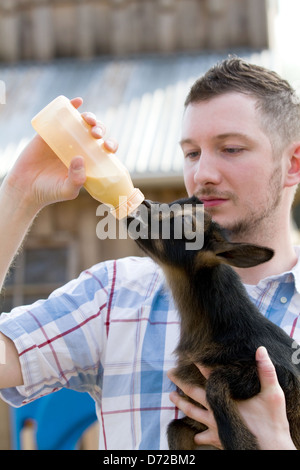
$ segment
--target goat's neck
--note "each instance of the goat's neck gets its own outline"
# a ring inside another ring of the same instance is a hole
[[[202,333],[203,338],[215,336],[237,328],[236,320],[238,315],[242,316],[244,309],[240,306],[249,305],[250,301],[237,275],[229,266],[223,265],[219,265],[214,267],[200,269],[195,276],[181,270],[167,269],[165,273],[175,301],[181,315],[181,325],[182,335],[189,334],[197,330]]]

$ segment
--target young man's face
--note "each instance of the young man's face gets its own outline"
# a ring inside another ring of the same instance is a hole
[[[220,225],[233,231],[233,235],[241,235],[258,228],[259,224],[272,214],[280,202],[282,191],[282,169],[279,157],[273,157],[271,142],[268,136],[261,129],[254,99],[248,96],[237,93],[229,93],[207,101],[188,105],[184,115],[181,144],[184,155],[184,177],[188,195],[196,194],[204,203],[206,208]]]

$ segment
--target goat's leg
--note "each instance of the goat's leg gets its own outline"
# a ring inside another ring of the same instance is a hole
[[[191,427],[189,423],[191,420],[188,418],[183,418],[181,419],[175,419],[169,424],[167,432],[169,449],[172,450],[195,450],[197,446],[194,441],[194,437],[197,432]]]
[[[167,432],[168,438],[169,450],[215,450],[216,448],[209,446],[202,446],[200,447],[195,444],[194,439],[196,434],[203,431],[208,427],[201,423],[195,421],[187,417],[180,419],[175,419],[169,424]]]
[[[290,429],[290,433],[293,441],[297,449],[300,450],[300,389],[299,382],[297,378],[293,378],[291,381],[292,386],[287,387],[283,387],[285,393],[286,405],[287,416],[289,423]]]
[[[298,409],[295,413],[295,415],[290,418],[289,417],[290,432],[291,436],[295,446],[296,446],[297,450],[300,450],[300,419],[299,412]]]
[[[208,380],[206,388],[206,394],[207,400],[213,412],[218,427],[219,437],[222,444],[225,450],[258,450],[259,448],[256,438],[245,425],[240,416],[234,401],[231,397],[231,393],[228,381],[227,382],[228,372],[218,369],[211,374]]]

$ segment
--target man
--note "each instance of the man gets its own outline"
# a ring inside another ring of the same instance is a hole
[[[144,258],[128,258],[122,260],[100,263],[58,290],[46,300],[27,307],[18,307],[9,314],[3,314],[0,321],[1,340],[5,342],[7,361],[0,369],[0,384],[3,398],[16,406],[63,387],[89,392],[95,398],[100,425],[100,449],[152,449],[167,448],[165,432],[167,424],[179,413],[169,400],[171,384],[165,373],[175,364],[173,354],[179,331],[178,316],[160,270],[152,261]],[[289,85],[275,74],[237,59],[228,59],[210,71],[194,85],[186,101],[181,142],[184,158],[184,175],[187,192],[199,196],[214,219],[229,230],[233,240],[249,241],[275,249],[275,258],[263,265],[239,272],[254,302],[258,304],[262,312],[300,342],[298,315],[300,305],[298,252],[292,245],[290,230],[290,210],[296,187],[300,180],[300,124],[299,105]],[[62,164],[39,137],[35,137],[23,153],[2,185],[0,193],[0,227],[2,252],[0,271],[3,278],[34,217],[47,204],[76,197],[86,177],[81,156],[74,158],[68,174]],[[293,449],[285,413],[284,399],[272,366],[264,349],[258,349],[257,358],[262,387],[261,393],[249,401],[239,404],[240,412],[257,437],[262,448]],[[208,430],[195,438],[197,442],[221,446],[211,412],[190,406],[173,392],[170,398],[185,412],[208,425]],[[95,119],[90,115],[85,115],[95,139],[103,134]],[[186,391],[198,401],[206,405],[204,391],[199,388]],[[72,102],[77,107],[81,104],[78,99]]]
[[[247,270],[237,270],[248,287],[250,294],[259,288],[262,293],[252,295],[259,303],[263,294],[272,296],[272,289],[278,289],[278,282],[261,281],[269,276],[290,271],[297,263],[296,254],[292,244],[289,228],[290,211],[299,177],[299,157],[300,117],[298,100],[287,82],[280,80],[274,73],[231,59],[213,69],[195,83],[187,98],[184,118],[181,144],[184,156],[184,170],[185,184],[189,195],[196,194],[204,203],[207,210],[211,212],[215,221],[230,230],[232,241],[249,241],[275,249],[275,256],[270,262]],[[192,407],[177,395],[173,395],[174,403],[182,408],[185,413],[207,424],[212,424],[206,411]],[[294,300],[295,316],[293,320],[286,321],[283,309],[279,316],[281,324],[288,333],[295,334],[294,328],[298,319],[296,294]],[[211,443],[211,429],[204,433],[200,434],[196,437],[198,444]],[[276,306],[268,300],[265,312],[272,320]],[[186,390],[188,395],[196,393],[195,399],[206,406],[205,398],[195,390]]]

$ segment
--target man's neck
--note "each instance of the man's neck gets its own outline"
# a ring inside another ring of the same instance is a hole
[[[297,256],[293,244],[292,237],[289,230],[285,235],[274,237],[272,240],[260,239],[253,240],[252,243],[270,248],[274,250],[274,256],[270,261],[251,268],[236,268],[236,271],[241,278],[243,283],[247,284],[256,285],[261,280],[267,277],[280,274],[290,270],[294,267],[297,262]]]

